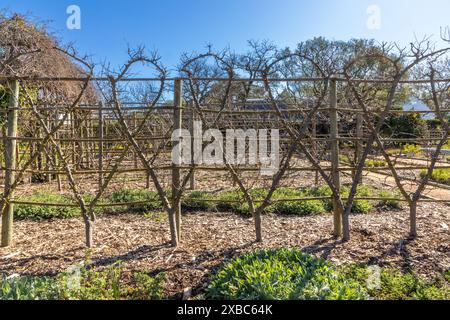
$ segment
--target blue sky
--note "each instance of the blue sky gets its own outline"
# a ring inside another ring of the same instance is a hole
[[[101,0],[0,0],[0,7],[23,13],[31,13],[39,19],[49,21],[50,30],[59,36],[63,42],[74,42],[81,52],[89,54],[97,61],[107,60],[116,66],[126,60],[126,46],[144,45],[149,49],[157,49],[167,67],[175,67],[182,52],[202,51],[209,42],[217,48],[230,47],[237,52],[245,51],[247,39],[268,39],[282,47],[289,46],[294,47],[296,43],[317,36],[324,36],[331,39],[344,40],[357,37],[372,38],[382,41],[396,41],[407,45],[415,36],[434,35],[434,39],[439,40],[440,27],[449,25],[450,1],[446,0],[240,0],[146,0],[111,1]],[[81,30],[70,30],[65,26],[68,15],[65,11],[69,5],[78,5],[81,10]],[[369,29],[366,22],[370,17],[366,10],[372,5],[377,5],[381,14],[380,29]]]

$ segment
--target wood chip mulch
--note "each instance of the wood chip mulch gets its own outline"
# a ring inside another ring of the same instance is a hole
[[[262,244],[254,243],[253,223],[251,219],[228,213],[197,213],[185,215],[183,219],[183,242],[177,249],[170,247],[167,218],[161,214],[150,217],[134,214],[100,216],[95,224],[95,246],[91,258],[96,266],[107,266],[119,260],[123,262],[126,272],[145,270],[152,273],[167,272],[166,294],[177,298],[185,288],[192,288],[194,294],[201,291],[211,273],[225,260],[244,252],[265,248],[290,247],[300,249],[338,264],[347,263],[366,263],[393,266],[406,271],[411,270],[429,279],[450,268],[450,207],[438,204],[425,203],[420,205],[418,212],[419,237],[415,240],[408,239],[408,209],[351,216],[352,233],[351,241],[344,243],[332,237],[332,215],[307,217],[263,216],[264,240]],[[39,222],[21,221],[15,222],[15,246],[8,248],[0,248],[0,274],[49,275],[62,271],[85,260],[83,223],[81,219],[70,219]]]

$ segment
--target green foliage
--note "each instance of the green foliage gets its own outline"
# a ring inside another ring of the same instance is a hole
[[[431,176],[431,180],[432,180],[439,183],[450,185],[450,169],[434,169]],[[423,170],[422,170],[420,174],[422,178],[426,176],[427,172],[427,170],[425,169]]]
[[[13,278],[0,280],[0,300],[54,300],[58,299],[59,288],[53,278],[47,277],[17,277]]]
[[[134,273],[132,279],[131,283],[124,281],[122,264],[118,262],[102,270],[86,267],[80,267],[68,272],[61,273],[54,277],[18,277],[11,279],[5,279],[0,282],[0,300],[120,300],[124,299],[143,300],[162,299],[165,279],[165,274],[161,273],[153,277],[143,272]]]
[[[371,201],[367,200],[355,200],[353,203],[351,212],[356,213],[360,213],[364,214],[368,213],[373,210],[374,207]],[[354,197],[358,198],[371,197],[373,192],[373,190],[369,187],[364,185],[360,185],[357,187],[357,191]],[[346,187],[342,187],[341,192],[342,196],[344,197],[348,197],[350,192],[350,188]]]
[[[59,292],[59,299],[66,300],[117,300],[121,298],[121,286],[120,281],[122,273],[122,267],[120,261],[100,271],[93,269],[83,267],[79,269],[79,274],[70,272],[59,274],[56,278],[60,291]]]
[[[164,283],[166,279],[165,273],[160,273],[153,277],[147,273],[143,272],[138,272],[134,274],[135,286],[131,289],[129,289],[127,295],[133,300],[159,300],[163,299],[163,295]]]
[[[407,155],[414,156],[419,155],[421,151],[421,147],[419,145],[409,144],[405,144],[402,149],[402,153]]]
[[[296,199],[312,197],[307,190],[303,190],[288,188],[279,188],[272,194],[272,204],[266,207],[263,213],[274,213],[288,215],[294,215],[305,216],[323,213],[327,211],[325,208],[323,201],[318,200],[298,201],[275,201],[279,199]],[[245,215],[251,214],[248,203],[245,200],[242,192],[238,191],[227,191],[220,194],[219,198],[219,202],[217,206],[218,210],[230,211]],[[255,206],[261,205],[262,201],[267,195],[268,191],[263,189],[253,189],[250,192],[255,202]],[[229,202],[227,201],[239,201],[239,203]]]
[[[311,215],[315,215],[327,212],[324,202],[320,200],[309,200],[307,201],[293,201],[277,202],[275,206],[275,210],[278,214],[291,215],[307,216]],[[274,192],[273,199],[293,199],[310,198],[315,196],[311,193],[311,189],[305,189],[301,190],[285,188],[280,188]]]
[[[326,186],[299,188],[278,188],[274,192],[270,203],[262,213],[267,214],[294,215],[303,216],[316,215],[332,211],[332,204],[331,199],[314,200],[309,198],[330,198],[332,194],[331,189]],[[244,215],[251,215],[249,206],[242,192],[238,190],[222,192],[215,196],[208,192],[196,191],[191,192],[182,198],[182,210],[187,211],[208,211],[215,210],[228,211]],[[154,213],[160,212],[163,208],[157,193],[144,189],[119,189],[106,198],[107,203],[124,204],[106,209],[100,207],[96,208],[94,213],[101,214],[106,210],[113,212],[134,212],[143,213],[150,217]],[[30,205],[22,204],[15,206],[15,216],[19,219],[33,219],[68,218],[80,216],[80,209],[76,207],[65,207],[42,205]],[[27,202],[42,203],[75,204],[75,200],[68,196],[48,191],[41,191],[28,196],[23,196],[19,199]],[[366,213],[372,211],[375,202],[366,200],[355,200],[352,209],[352,213]],[[256,207],[261,205],[268,192],[266,189],[256,188],[250,191]],[[365,186],[358,186],[356,197],[371,197],[375,190]],[[391,199],[379,201],[377,207],[401,208],[399,202]],[[397,197],[388,192],[380,192],[381,197],[390,198]],[[342,197],[349,196],[349,187],[342,187]],[[85,194],[84,198],[87,204],[94,199],[92,194]],[[218,201],[211,201],[218,197]],[[134,202],[139,202],[135,204],[127,204]]]
[[[219,201],[216,207],[220,210],[227,211],[231,211],[239,214],[246,215],[250,215],[251,211],[247,201],[245,200],[244,193],[239,190],[233,190],[222,192],[219,196]],[[256,207],[261,204],[268,192],[269,191],[260,188],[256,188],[249,191],[252,197]],[[274,210],[274,206],[268,206],[263,213],[272,213]]]
[[[387,167],[387,163],[385,160],[381,159],[370,159],[365,161],[365,166],[368,168],[382,168]]]
[[[233,190],[234,191],[228,191],[222,192],[219,196],[219,201],[217,205],[218,210],[225,211],[231,211],[240,214],[246,215],[250,214],[248,204],[244,201],[242,192]]]
[[[16,219],[30,219],[39,220],[57,218],[70,218],[80,216],[80,209],[73,207],[65,207],[42,205],[16,204],[14,207],[14,215]],[[70,197],[47,191],[39,191],[30,195],[19,197],[18,200],[27,202],[46,203],[73,204],[74,202]]]
[[[393,209],[402,209],[402,205],[400,201],[394,199],[400,199],[402,195],[398,193],[400,192],[394,192],[383,190],[384,191],[380,191],[378,196],[381,198],[385,198],[385,200],[380,200],[376,206],[381,207]]]
[[[318,186],[299,189],[287,188],[280,188],[275,191],[272,198],[272,204],[266,209],[264,213],[272,213],[305,216],[324,213],[332,211],[332,203],[331,199],[319,200],[291,201],[275,201],[278,199],[289,199],[315,198],[332,197],[331,189],[327,186]],[[396,209],[402,208],[400,202],[391,198],[399,198],[398,193],[386,191],[380,191],[379,197],[388,199],[379,201],[378,203],[368,200],[355,200],[352,207],[352,213],[368,213],[374,209],[374,206]],[[245,201],[242,193],[238,191],[228,191],[220,194],[220,200],[217,206],[218,210],[229,211],[247,215],[250,214],[248,205]],[[374,196],[375,190],[365,185],[361,185],[357,187],[356,198],[365,198]],[[252,195],[259,200],[263,199],[267,191],[260,189],[256,189],[252,191]],[[340,193],[344,197],[348,197],[351,188],[343,186]],[[227,202],[228,200],[239,201],[239,203],[231,202]]]
[[[423,135],[426,129],[426,122],[422,118],[420,114],[421,113],[414,112],[410,113],[390,114],[386,120],[386,123],[383,129],[383,133],[387,135],[397,139],[406,138],[410,138],[419,137]]]
[[[216,207],[214,203],[207,200],[211,200],[213,198],[211,194],[206,192],[198,191],[192,191],[194,192],[190,192],[187,196],[183,198],[182,203],[182,208],[186,211],[203,211],[214,210]]]
[[[386,152],[390,155],[397,155],[401,153],[402,153],[402,149],[398,148],[389,148],[391,149],[387,149]]]
[[[144,203],[115,207],[113,211],[124,211],[141,212],[145,212],[153,210],[161,210],[163,207],[162,202],[160,201],[157,193],[144,189],[122,189],[115,191],[109,196],[109,200],[113,203],[143,202]]]
[[[349,278],[353,279],[358,282],[361,286],[365,287],[370,296],[375,299],[382,300],[446,300],[450,299],[450,288],[448,279],[445,278],[445,273],[432,281],[427,281],[410,272],[408,273],[403,273],[397,270],[389,268],[380,268],[379,287],[368,287],[367,282],[370,272],[367,266],[355,265],[341,267],[341,272]]]
[[[225,299],[236,300],[240,299],[251,300],[306,299],[328,299],[332,300],[345,299],[362,299],[366,298],[365,290],[356,281],[348,280],[342,276],[325,260],[316,258],[312,255],[304,254],[297,250],[281,249],[275,250],[259,251],[247,254],[224,264],[221,268],[213,277],[207,290],[206,297],[213,299]]]
[[[326,212],[323,202],[319,200],[308,200],[310,201],[281,202],[278,204],[276,209],[279,214],[290,215],[295,215],[304,216],[315,215],[320,214]]]

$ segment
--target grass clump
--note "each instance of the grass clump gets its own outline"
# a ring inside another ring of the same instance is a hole
[[[41,220],[59,218],[57,219],[77,217],[81,215],[80,209],[75,207],[69,207],[42,205],[16,204],[14,207],[14,217],[19,220],[24,219]],[[71,197],[48,191],[39,191],[30,195],[19,197],[18,200],[21,201],[35,203],[45,203],[66,204],[66,205],[75,203]]]
[[[279,249],[277,250],[266,250],[249,253],[224,264],[221,268],[213,277],[207,290],[206,297],[211,299],[248,300],[293,300],[312,299],[316,300],[359,299],[363,299],[367,296],[365,290],[358,282],[349,280],[342,276],[325,260],[316,258],[312,255],[304,254],[297,250]]]

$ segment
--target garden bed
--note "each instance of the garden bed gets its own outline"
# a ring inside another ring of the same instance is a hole
[[[183,220],[183,242],[177,249],[170,247],[168,225],[165,214],[120,214],[100,216],[95,225],[94,238],[96,245],[91,254],[92,262],[101,268],[122,260],[125,273],[130,272],[148,270],[151,274],[166,273],[165,297],[180,297],[184,288],[193,288],[193,294],[201,293],[211,274],[223,261],[242,253],[261,249],[285,247],[296,248],[326,259],[336,264],[351,263],[367,263],[394,267],[404,271],[412,271],[430,279],[450,268],[450,209],[445,205],[423,203],[418,209],[419,237],[413,241],[408,240],[408,210],[383,211],[351,216],[352,236],[350,242],[344,243],[331,237],[332,216],[328,214],[308,217],[265,215],[263,221],[265,243],[260,244],[254,243],[253,220],[231,213],[210,212],[187,214]],[[39,221],[20,220],[15,224],[16,240],[14,247],[0,249],[0,273],[8,275],[14,274],[27,275],[50,275],[55,274],[85,260],[86,254],[84,246],[83,223],[79,217],[61,220]]]

